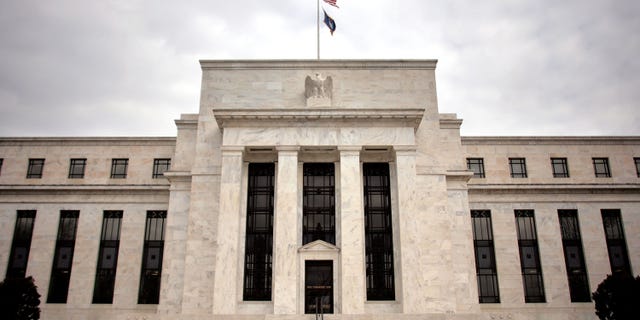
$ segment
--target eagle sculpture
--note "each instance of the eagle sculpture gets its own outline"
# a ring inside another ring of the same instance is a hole
[[[307,76],[305,80],[305,96],[307,99],[312,97],[321,98],[332,98],[332,91],[333,85],[331,76],[327,76],[326,78],[322,78],[320,74],[316,73],[314,78]]]

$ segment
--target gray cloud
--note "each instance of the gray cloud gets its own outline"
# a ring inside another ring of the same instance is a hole
[[[3,3],[0,20],[0,136],[103,135],[175,135],[173,121],[181,113],[197,112],[200,86],[199,59],[257,59],[278,58],[315,59],[315,1],[268,1],[146,1],[98,1],[19,1]],[[457,112],[464,120],[463,135],[639,135],[640,63],[635,55],[640,51],[640,4],[636,1],[564,1],[556,3],[533,1],[496,1],[492,2],[407,0],[399,2],[376,0],[339,0],[340,9],[328,8],[339,26],[333,38],[325,28],[321,30],[322,58],[439,58],[437,73],[440,112]]]

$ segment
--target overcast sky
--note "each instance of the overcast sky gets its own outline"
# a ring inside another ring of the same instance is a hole
[[[198,59],[316,59],[316,0],[204,0],[200,1],[124,0],[115,1],[61,0],[44,1],[0,0],[0,136],[175,136],[174,120],[182,113],[198,112],[201,71]],[[381,0],[338,0],[339,10],[323,3],[338,27],[333,37],[324,26],[321,30],[321,57],[335,59],[439,59],[436,74],[440,112],[455,113],[463,120],[462,135],[640,135],[640,1],[588,0],[539,1]]]

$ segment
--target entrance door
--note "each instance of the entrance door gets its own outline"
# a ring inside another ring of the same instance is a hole
[[[333,313],[333,262],[330,260],[327,261],[323,260],[309,260],[305,262],[305,314],[328,313]]]

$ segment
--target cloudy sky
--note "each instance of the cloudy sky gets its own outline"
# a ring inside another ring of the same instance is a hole
[[[204,0],[200,1],[128,0],[109,1],[65,0],[40,1],[22,0],[0,0],[0,136],[175,136],[174,120],[182,113],[193,113],[198,111],[201,72],[198,59],[316,59],[316,0]],[[332,37],[326,28],[321,29],[321,57],[335,59],[439,59],[436,71],[440,112],[456,113],[465,120],[462,131],[463,135],[640,135],[640,1],[588,0],[541,1],[399,0],[338,0],[339,9],[324,5],[337,22],[337,31]]]

